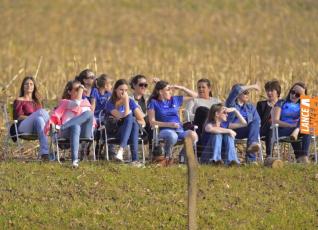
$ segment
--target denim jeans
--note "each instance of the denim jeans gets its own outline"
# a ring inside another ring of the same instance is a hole
[[[138,159],[138,140],[139,130],[139,126],[134,116],[131,113],[125,117],[123,123],[120,127],[118,132],[116,135],[116,139],[117,137],[120,141],[120,147],[125,148],[129,143],[130,147],[132,156],[132,161],[137,161]]]
[[[293,148],[296,158],[303,156],[309,155],[310,139],[311,139],[310,135],[306,134],[300,134],[300,137],[302,137],[302,141],[300,142],[292,142],[291,144]],[[290,136],[293,131],[295,128],[280,127],[278,130],[278,133],[279,137],[284,136]]]
[[[38,110],[34,112],[21,122],[18,128],[18,131],[22,133],[36,133],[38,136],[40,144],[40,153],[41,155],[45,154],[49,154],[48,138],[47,137],[44,133],[44,129],[45,123],[49,120],[49,116],[46,110],[42,109],[38,109]]]
[[[206,135],[205,142],[206,142],[202,153],[201,160],[202,163],[209,163],[218,161],[223,160],[225,164],[228,164],[233,161],[239,163],[239,159],[238,159],[234,141],[234,138],[227,134],[204,134]]]
[[[94,117],[92,112],[90,111],[86,111],[79,115],[66,122],[66,123],[61,126],[61,132],[60,136],[64,138],[70,138],[70,145],[71,149],[72,161],[74,161],[78,159],[78,154],[79,148],[80,138],[90,138],[92,137],[93,129],[93,121]]]
[[[164,144],[164,148],[165,156],[171,158],[172,156],[172,147],[177,143],[178,139],[184,139],[186,132],[177,132],[173,129],[164,129],[159,131],[159,138],[164,140],[165,146]]]
[[[251,145],[253,143],[259,143],[259,131],[260,121],[259,116],[257,120],[257,118],[253,120],[249,123],[247,127],[245,127],[233,130],[237,133],[236,138],[237,139],[242,139],[247,138],[247,147]],[[247,162],[256,161],[256,154],[254,153],[248,153],[247,152],[246,157]]]

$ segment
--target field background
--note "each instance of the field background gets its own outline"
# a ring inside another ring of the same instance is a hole
[[[17,97],[22,78],[29,74],[34,74],[42,56],[42,61],[37,78],[43,98],[50,100],[59,98],[66,82],[85,68],[92,68],[97,74],[106,73],[115,78],[128,78],[137,73],[142,73],[150,78],[154,76],[193,88],[200,77],[207,77],[212,81],[213,95],[224,99],[234,83],[240,82],[246,84],[258,81],[262,83],[275,78],[281,81],[284,95],[293,82],[301,80],[308,84],[310,94],[317,95],[318,71],[318,0],[166,0],[162,1],[152,0],[63,0],[46,1],[38,0],[0,0],[0,67],[2,72],[0,76],[0,87],[2,100],[12,100]],[[124,165],[82,163],[78,170],[72,170],[66,165],[12,162],[0,162],[0,226],[4,228],[65,229],[94,229],[98,228],[121,229],[184,229],[186,225],[186,172],[184,167],[135,169]],[[276,170],[260,167],[245,167],[237,168],[199,167],[199,179],[198,221],[201,229],[313,229],[318,227],[318,175],[317,166],[292,165]],[[263,90],[260,94],[252,94],[253,102],[265,95]]]
[[[89,67],[98,73],[106,73],[115,78],[130,78],[133,74],[140,73],[150,77],[154,76],[193,88],[200,77],[208,77],[212,82],[214,95],[224,99],[234,83],[252,83],[258,80],[262,83],[273,78],[281,80],[285,92],[293,81],[303,80],[308,84],[311,93],[317,94],[318,26],[317,22],[318,2],[314,0],[226,0],[222,1],[218,0],[168,0],[161,1],[151,0],[118,0],[114,1],[106,0],[69,0],[43,1],[39,0],[19,1],[0,0],[1,21],[0,52],[1,83],[5,85],[23,68],[22,72],[9,89],[9,95],[16,98],[23,75],[35,73],[41,56],[43,57],[38,77],[43,98],[52,99],[60,97],[66,81],[71,79],[83,69]],[[255,101],[260,96],[254,96]]]

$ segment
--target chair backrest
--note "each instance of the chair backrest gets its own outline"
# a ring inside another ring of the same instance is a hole
[[[6,128],[7,128],[7,132],[10,133],[10,128],[13,118],[13,105],[12,103],[8,103],[5,102],[1,103],[1,108],[3,115],[4,120]]]

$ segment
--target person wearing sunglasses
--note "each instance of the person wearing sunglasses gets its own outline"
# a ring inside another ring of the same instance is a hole
[[[299,130],[300,118],[300,95],[307,95],[307,89],[306,85],[302,82],[296,82],[290,89],[288,94],[286,98],[278,101],[275,105],[273,111],[273,123],[279,125],[278,134],[280,136],[289,136],[293,140],[297,140],[299,135],[302,136],[301,142],[292,142],[292,147],[293,147],[297,162],[302,163],[309,163],[308,155],[309,153],[310,139],[310,135],[304,134],[299,134],[300,128]]]
[[[93,131],[94,115],[91,106],[90,102],[85,98],[83,100],[82,96],[85,88],[80,82],[76,80],[68,81],[63,92],[62,99],[59,104],[57,108],[52,112],[49,120],[45,126],[45,132],[48,133],[50,128],[50,124],[60,125],[60,131],[59,136],[70,139],[70,143],[72,159],[72,163],[73,167],[79,167],[79,160],[78,155],[80,142],[80,138],[92,138]]]
[[[140,108],[146,117],[147,111],[147,100],[149,96],[147,95],[146,94],[148,85],[147,80],[147,78],[143,75],[139,74],[132,77],[132,78],[130,82],[130,86],[133,92],[132,93],[131,97]]]
[[[232,87],[232,88],[226,101],[225,106],[229,108],[233,107],[237,109],[246,121],[247,123],[246,127],[242,127],[234,129],[237,134],[235,139],[243,139],[247,138],[246,161],[247,163],[251,163],[256,162],[256,153],[259,152],[260,148],[259,136],[260,118],[255,106],[249,102],[249,96],[250,90],[255,90],[259,91],[260,88],[258,84],[249,85],[237,84]],[[232,111],[228,117],[228,123],[235,123],[239,122],[239,120]]]
[[[240,163],[237,154],[234,141],[235,139],[236,133],[233,129],[241,128],[247,125],[246,121],[236,108],[226,108],[222,103],[218,103],[211,106],[208,115],[207,120],[204,126],[204,129],[202,137],[202,143],[204,147],[201,158],[201,163],[208,164],[217,164],[236,165]],[[228,113],[234,113],[238,120],[238,122],[234,123],[229,123],[227,117],[228,119]]]
[[[258,101],[256,107],[261,119],[260,134],[261,137],[265,137],[266,155],[266,157],[270,155],[271,135],[270,136],[271,131],[272,119],[272,111],[274,106],[277,102],[280,96],[281,91],[281,87],[279,81],[275,80],[273,80],[265,83],[265,89],[267,98],[266,100]]]
[[[94,97],[91,94],[96,85],[96,81],[94,72],[90,69],[86,69],[82,71],[81,71],[79,75],[75,77],[75,80],[77,80],[85,87],[85,91],[83,93],[83,99],[86,98],[88,99],[92,106],[92,110],[94,111],[96,102]]]

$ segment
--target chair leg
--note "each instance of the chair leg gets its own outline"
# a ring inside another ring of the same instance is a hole
[[[315,163],[316,165],[318,161],[317,150],[316,136],[315,135],[313,136],[314,142],[314,151]]]
[[[59,163],[60,165],[61,163],[60,158],[59,147],[58,142],[58,138],[56,138],[56,149],[57,155],[57,159]]]
[[[105,138],[104,142],[105,140],[105,150],[106,160],[109,161],[109,150],[107,140],[107,133],[105,128],[104,130]]]
[[[141,139],[142,147],[142,152],[143,160],[143,164],[145,164],[145,154],[144,143],[143,139]]]

